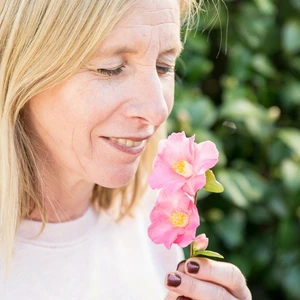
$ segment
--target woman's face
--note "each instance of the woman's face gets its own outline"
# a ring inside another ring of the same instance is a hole
[[[73,76],[65,82],[34,97],[28,104],[29,126],[42,142],[44,148],[40,152],[46,168],[50,166],[52,171],[58,179],[84,181],[107,187],[119,187],[129,182],[135,174],[140,158],[149,140],[158,127],[164,122],[172,109],[174,93],[174,74],[173,69],[181,48],[180,33],[179,5],[177,0],[141,0],[122,19],[106,39],[99,47],[93,58]]]

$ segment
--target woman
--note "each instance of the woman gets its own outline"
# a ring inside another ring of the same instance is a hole
[[[174,268],[183,255],[178,249],[166,250],[151,243],[146,235],[150,208],[156,195],[147,190],[147,173],[160,135],[158,130],[172,110],[174,91],[174,64],[181,50],[180,32],[181,24],[192,14],[193,1],[165,0],[75,0],[71,1],[63,0],[5,0],[0,3],[1,113],[0,141],[1,181],[0,221],[1,239],[0,299],[10,300],[15,299],[137,299],[252,299],[241,272],[233,265],[201,259],[192,259]]]

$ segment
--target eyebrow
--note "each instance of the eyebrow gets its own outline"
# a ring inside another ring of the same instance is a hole
[[[127,46],[123,46],[123,47],[118,48],[113,51],[112,51],[109,49],[104,49],[104,51],[98,52],[98,55],[100,55],[106,52],[108,52],[113,55],[132,54],[137,54],[138,52],[138,50],[131,48]],[[182,42],[179,44],[175,45],[171,45],[162,50],[159,54],[162,55],[162,54],[173,53],[177,56],[179,56],[181,53],[183,49],[183,44]]]

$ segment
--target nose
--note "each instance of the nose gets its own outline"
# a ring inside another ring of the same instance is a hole
[[[167,118],[171,110],[173,104],[174,90],[174,83],[170,84],[170,79],[167,80],[160,77],[156,71],[157,70],[148,70],[135,75],[131,86],[132,88],[132,96],[129,107],[130,118],[134,118],[145,124],[151,125],[156,127],[162,124]]]

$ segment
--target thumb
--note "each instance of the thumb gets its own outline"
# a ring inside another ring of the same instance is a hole
[[[165,298],[164,300],[177,300],[178,296],[181,296],[176,293],[172,292],[168,292],[168,293]]]

